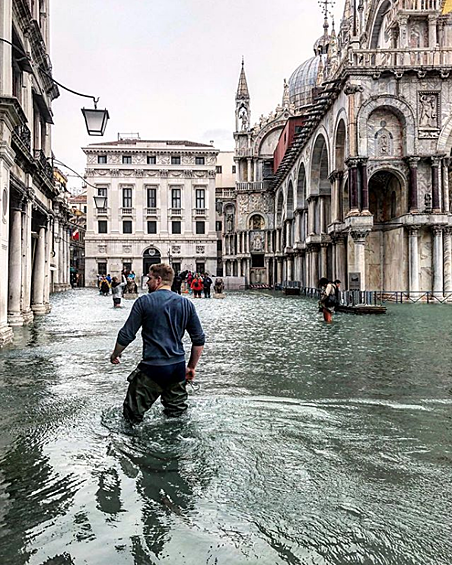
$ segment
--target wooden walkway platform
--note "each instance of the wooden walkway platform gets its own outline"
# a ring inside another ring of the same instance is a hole
[[[366,305],[362,304],[354,306],[341,305],[336,308],[336,311],[346,313],[350,313],[359,315],[370,314],[386,314],[387,308],[383,306],[379,305]]]

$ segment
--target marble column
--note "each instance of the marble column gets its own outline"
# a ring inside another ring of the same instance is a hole
[[[295,223],[295,227],[294,232],[295,232],[294,236],[294,240],[293,244],[295,245],[300,242],[301,242],[301,217],[302,211],[298,209],[298,210],[295,211],[295,217],[294,221]]]
[[[312,254],[312,287],[317,287],[319,279],[319,249],[317,245],[313,247]]]
[[[32,202],[30,198],[24,202],[24,211],[22,217],[22,243],[21,247],[22,253],[22,291],[21,312],[25,324],[31,323],[34,318],[34,314],[31,308],[31,290],[33,266],[32,251],[32,228],[31,224],[32,220]]]
[[[420,289],[419,280],[420,271],[419,260],[419,226],[410,226],[409,229],[409,292],[417,293]]]
[[[433,15],[429,15],[428,17],[429,37],[429,49],[433,49],[437,48],[438,41],[437,36],[437,24],[438,20],[437,16]]]
[[[294,279],[294,258],[293,256],[289,256],[287,259],[287,280],[289,281],[293,281]]]
[[[360,186],[361,192],[361,212],[369,212],[369,202],[368,179],[367,164],[368,158],[360,158],[360,168],[361,182]]]
[[[432,204],[433,212],[437,213],[441,212],[440,187],[439,184],[439,169],[440,159],[437,157],[431,157],[432,163],[431,168],[432,166]]]
[[[276,279],[277,284],[281,284],[282,282],[282,260],[281,258],[277,258],[277,281]]]
[[[347,165],[349,168],[349,190],[350,214],[355,214],[359,212],[358,205],[358,168],[359,160],[356,158],[349,158],[347,161]]]
[[[318,278],[324,277],[328,278],[328,245],[327,243],[323,243],[321,244],[320,255],[320,277]]]
[[[347,275],[347,264],[346,259],[347,255],[346,250],[346,238],[343,236],[338,236],[336,244],[336,278],[342,282],[342,288],[346,290],[348,286]]]
[[[337,262],[336,258],[337,254],[336,251],[337,243],[337,239],[336,237],[332,237],[331,253],[332,277],[333,281],[334,280],[338,279],[337,270]]]
[[[50,279],[51,273],[50,269],[51,249],[51,242],[52,226],[50,221],[48,221],[46,230],[45,235],[45,259],[44,282],[44,304],[48,313],[51,309],[50,304]]]
[[[355,248],[354,250],[355,260],[355,272],[360,273],[361,279],[361,286],[360,290],[364,290],[366,285],[366,274],[365,251],[365,244],[366,238],[369,232],[366,230],[352,230],[351,235],[353,239]]]
[[[416,213],[419,211],[418,194],[418,165],[420,158],[413,156],[407,159],[410,171],[409,192],[409,203],[408,207],[410,213]]]
[[[322,234],[326,233],[326,222],[325,197],[321,196],[319,198],[319,218],[320,234]]]
[[[46,309],[44,303],[44,289],[45,267],[45,247],[46,229],[44,224],[39,227],[38,238],[36,244],[35,258],[34,262],[33,277],[32,309],[36,315],[41,315],[46,313]]]
[[[450,199],[449,188],[450,190],[449,183],[449,164],[452,159],[445,157],[442,162],[443,163],[442,170],[442,208],[444,213],[450,213]]]
[[[446,227],[443,234],[444,242],[444,292],[449,294],[452,293],[452,227]]]
[[[9,261],[8,284],[8,324],[11,326],[23,326],[23,318],[21,312],[22,269],[22,211],[20,206],[16,206],[12,211],[12,222],[10,231],[9,246]]]
[[[314,235],[315,233],[315,202],[314,198],[309,199],[308,208],[308,235]]]
[[[433,269],[433,293],[438,296],[443,296],[444,270],[443,241],[443,230],[442,226],[434,226],[433,229]]]
[[[399,47],[402,48],[407,48],[408,46],[408,16],[404,15],[399,15],[398,17],[399,31]]]

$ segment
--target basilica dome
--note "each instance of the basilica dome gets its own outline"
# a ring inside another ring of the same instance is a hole
[[[312,103],[312,90],[315,88],[319,71],[320,62],[323,58],[323,63],[326,64],[326,55],[318,54],[300,65],[293,73],[289,80],[289,95],[290,103],[294,105],[298,109],[308,104]]]

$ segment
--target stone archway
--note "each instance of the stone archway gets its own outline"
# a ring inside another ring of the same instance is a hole
[[[369,179],[369,211],[373,214],[374,223],[373,228],[366,241],[365,255],[366,265],[366,288],[374,290],[396,291],[408,289],[408,270],[406,258],[407,250],[406,236],[403,225],[396,219],[405,214],[408,206],[407,197],[406,181],[394,171],[383,169],[375,172]]]

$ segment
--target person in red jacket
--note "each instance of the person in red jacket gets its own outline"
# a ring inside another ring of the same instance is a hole
[[[194,293],[194,298],[201,298],[201,293],[203,289],[203,282],[202,278],[198,275],[196,275],[193,280],[191,286],[192,289]]]

